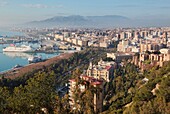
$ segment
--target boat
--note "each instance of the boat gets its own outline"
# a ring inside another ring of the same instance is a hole
[[[34,57],[29,57],[28,60],[29,63],[34,63],[41,62],[42,61],[42,57],[40,56],[32,56]]]
[[[30,46],[23,45],[19,46],[14,46],[16,45],[12,44],[9,46],[4,48],[3,51],[4,52],[34,52],[33,48]]]
[[[3,54],[9,57],[13,58],[17,58],[17,57],[25,59],[29,59],[27,58],[34,56],[28,53],[18,52],[13,53],[15,52],[3,52]]]
[[[22,67],[24,66],[18,64],[14,66],[13,69],[17,69]]]

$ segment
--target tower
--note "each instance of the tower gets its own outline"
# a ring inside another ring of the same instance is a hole
[[[89,69],[92,69],[93,67],[93,65],[91,61],[90,61],[89,65]]]
[[[168,39],[168,35],[167,32],[164,32],[163,35],[162,39],[163,37],[163,44],[167,44]]]
[[[103,102],[103,82],[101,81],[95,81],[97,82],[93,82],[91,83],[96,90],[96,92],[94,94],[94,110],[97,114],[98,113],[102,112]]]
[[[92,76],[93,65],[91,61],[90,60],[89,66],[87,70],[87,74],[88,76]]]

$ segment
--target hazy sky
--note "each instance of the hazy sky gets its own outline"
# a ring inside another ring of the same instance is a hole
[[[120,15],[128,17],[132,19],[170,19],[170,0],[0,0],[0,26],[4,26],[10,24],[16,23],[20,23],[37,20],[41,20],[55,16],[63,15],[61,16],[70,15],[81,15],[85,16],[94,15]]]

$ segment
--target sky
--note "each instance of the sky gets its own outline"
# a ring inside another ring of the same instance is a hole
[[[118,15],[125,16],[132,19],[150,19],[148,20],[156,19],[160,20],[163,19],[167,20],[170,19],[170,0],[0,0],[0,26],[5,26],[13,24],[18,24],[28,22],[30,21],[41,20],[49,18],[56,16],[80,15],[85,16],[110,15]]]

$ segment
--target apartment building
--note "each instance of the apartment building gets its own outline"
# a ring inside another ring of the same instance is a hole
[[[163,46],[153,43],[148,43],[150,44],[146,43],[147,44],[142,43],[144,44],[140,44],[140,52],[151,51],[159,51],[162,47]]]
[[[108,48],[109,46],[110,45],[106,42],[100,42],[99,46],[103,48]]]
[[[152,65],[152,63],[153,63],[160,66],[161,67],[166,63],[164,62],[170,61],[170,49],[165,49],[167,48],[163,49],[160,49],[160,54],[156,54],[152,53],[151,54],[145,53],[140,53],[139,60],[139,67],[142,68],[144,64],[145,61],[150,60]]]
[[[119,63],[123,61],[123,60],[127,60],[131,59],[132,60],[133,55],[129,53],[107,53],[107,57],[109,58],[113,58],[111,59],[115,60],[116,63]]]
[[[55,34],[55,39],[61,39],[59,40],[64,41],[64,35],[60,34]]]
[[[77,45],[82,46],[83,46],[83,47],[88,45],[88,41],[86,40],[79,39],[78,38]]]
[[[130,42],[128,41],[130,40],[121,40],[123,41],[119,42],[117,49],[118,52],[125,52],[127,47],[128,47]]]

